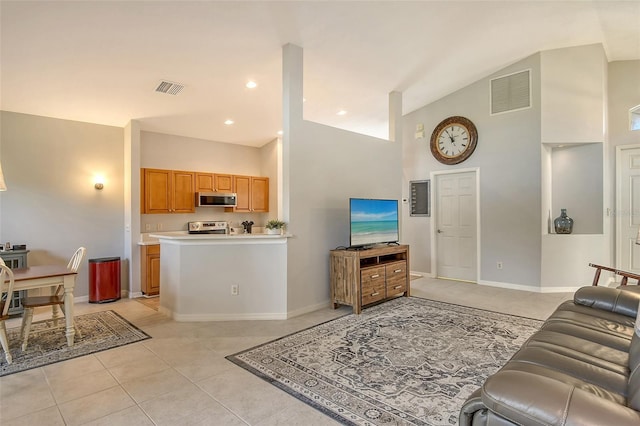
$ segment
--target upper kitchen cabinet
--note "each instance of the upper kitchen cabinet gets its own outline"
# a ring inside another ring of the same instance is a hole
[[[222,174],[206,173],[196,172],[196,192],[233,192],[233,177],[229,174]]]
[[[154,169],[142,169],[142,185],[143,191],[141,212],[146,214],[165,213],[191,213],[195,212],[195,172]]]
[[[237,195],[237,206],[232,210],[236,212],[269,212],[269,178],[265,177],[237,176],[233,175],[234,191]]]
[[[214,174],[214,192],[233,192],[233,179],[232,175],[228,174]]]
[[[203,173],[197,172],[195,176],[196,183],[196,187],[195,192],[214,192],[214,173]]]

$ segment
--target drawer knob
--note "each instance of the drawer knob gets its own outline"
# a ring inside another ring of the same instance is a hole
[[[381,275],[377,274],[375,274],[370,277],[372,278],[377,278]]]
[[[394,287],[394,289],[398,289],[402,288],[402,285],[398,285]]]
[[[376,293],[372,293],[371,296],[375,296],[379,295],[379,292],[374,292]]]
[[[394,273],[398,273],[403,271],[400,269],[398,269],[394,271]]]

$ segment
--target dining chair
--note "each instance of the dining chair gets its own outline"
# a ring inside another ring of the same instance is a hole
[[[24,309],[21,332],[22,346],[22,351],[26,350],[28,344],[28,340],[32,324],[34,309],[38,307],[51,306],[55,314],[57,309],[63,312],[64,299],[65,295],[63,286],[59,285],[51,296],[41,296],[25,297],[21,299],[21,305]],[[71,258],[66,268],[72,272],[77,272],[86,253],[86,247],[79,247]],[[81,332],[74,322],[75,333],[78,337],[82,338]],[[55,315],[53,319],[54,327],[57,327],[59,318]],[[44,322],[47,320],[37,322]]]
[[[14,278],[13,273],[9,267],[4,264],[0,258],[0,289],[1,287],[0,296],[0,342],[5,355],[6,360],[8,364],[12,364],[12,357],[10,353],[7,335],[6,332],[6,325],[5,321],[9,319],[9,309],[13,292],[14,282]]]

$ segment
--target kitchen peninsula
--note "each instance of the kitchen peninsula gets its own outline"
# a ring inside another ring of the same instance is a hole
[[[228,235],[202,234],[196,235],[178,231],[150,234],[160,241],[160,312],[179,321],[256,320],[287,319],[287,235],[248,234]]]

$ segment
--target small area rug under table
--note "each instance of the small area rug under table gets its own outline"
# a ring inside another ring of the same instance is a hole
[[[231,361],[344,424],[351,425],[457,425],[460,408],[467,397],[480,386],[488,376],[496,372],[541,325],[542,321],[413,297],[400,297],[362,311],[361,315],[351,314],[227,357]]]
[[[53,321],[49,320],[33,324],[29,338],[26,351],[21,351],[20,327],[10,328],[7,332],[10,349],[13,359],[12,364],[7,364],[4,353],[0,353],[0,376],[7,375],[34,368],[125,345],[150,338],[150,336],[113,311],[105,311],[75,316],[75,325],[80,329],[82,337],[75,336],[73,347],[67,347],[64,325],[65,321],[63,316],[58,321],[59,327],[53,328]]]

